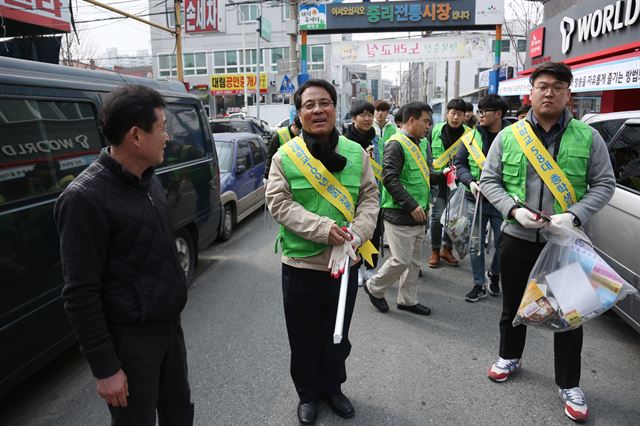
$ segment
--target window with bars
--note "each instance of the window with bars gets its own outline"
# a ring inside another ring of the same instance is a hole
[[[176,55],[159,55],[158,60],[159,76],[164,77],[177,76],[177,72]]]
[[[256,22],[259,12],[258,5],[252,4],[247,5],[240,5],[238,12],[238,22],[242,24],[247,23]]]
[[[271,72],[278,72],[278,60],[287,60],[289,57],[289,47],[280,47],[276,48],[271,48]]]

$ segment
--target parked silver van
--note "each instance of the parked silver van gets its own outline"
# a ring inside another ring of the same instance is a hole
[[[605,136],[617,183],[614,197],[586,224],[586,230],[598,252],[619,274],[640,291],[640,111],[629,111],[607,114],[593,114],[583,117],[583,121],[610,135]],[[640,293],[624,299],[613,308],[618,315],[640,333]]]

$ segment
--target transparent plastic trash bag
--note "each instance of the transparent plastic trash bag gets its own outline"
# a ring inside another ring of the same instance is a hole
[[[467,209],[465,193],[464,187],[460,184],[451,197],[445,210],[441,217],[441,223],[444,227],[445,231],[452,241],[453,245],[461,260],[469,253],[470,224],[466,214]]]
[[[587,321],[600,315],[629,294],[637,293],[636,289],[627,282],[596,253],[588,237],[578,228],[569,230],[550,224],[548,228],[541,231],[547,242],[529,276],[529,281],[512,325],[516,326],[521,324],[542,327],[558,332],[566,331],[577,328]]]

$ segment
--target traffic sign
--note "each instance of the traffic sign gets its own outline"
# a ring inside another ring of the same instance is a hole
[[[285,74],[281,83],[279,92],[282,94],[291,94],[295,92],[295,87],[293,83],[289,77]]]

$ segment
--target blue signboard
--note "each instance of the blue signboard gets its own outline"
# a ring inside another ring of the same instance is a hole
[[[288,75],[284,75],[280,88],[279,92],[282,94],[293,94],[296,90],[294,85],[290,78],[289,79]]]

